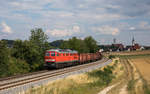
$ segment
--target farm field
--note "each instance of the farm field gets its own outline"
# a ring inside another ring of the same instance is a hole
[[[108,92],[107,94],[150,94],[150,51],[135,51],[131,52],[122,52],[118,53],[120,52],[111,53],[111,55],[115,55],[115,56],[120,58],[120,61],[123,66],[124,72],[124,76],[121,77],[122,80],[117,80],[122,84],[119,84],[115,87],[109,91]]]
[[[145,55],[150,54],[150,50],[144,50],[142,51],[133,51],[129,52],[131,51],[118,52],[111,52],[108,54],[113,55]]]
[[[146,57],[142,57],[138,58],[140,57],[136,58],[130,59],[132,63],[136,66],[137,69],[145,80],[146,80],[146,81],[150,86],[150,56],[144,56]]]

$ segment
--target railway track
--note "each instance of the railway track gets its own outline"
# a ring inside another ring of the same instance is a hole
[[[20,77],[18,78],[23,77],[30,75],[36,74],[43,73],[47,72],[49,70],[43,70],[41,71],[28,73],[17,75],[15,75],[13,76],[0,78],[0,82],[3,81],[17,78]]]
[[[75,66],[62,69],[49,71],[46,70],[32,73],[22,75],[16,76],[12,76],[12,79],[11,77],[0,79],[0,91],[4,90],[18,86],[19,86],[33,82],[35,82],[41,80],[42,80],[53,77],[60,75],[64,75],[64,74],[72,72],[86,68],[88,68],[90,66],[95,66],[101,63],[103,63],[107,61],[109,59],[102,59],[101,61],[93,62],[95,63],[90,63],[82,65]]]

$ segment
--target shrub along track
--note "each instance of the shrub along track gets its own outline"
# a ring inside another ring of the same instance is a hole
[[[0,91],[1,91],[11,88],[18,86],[19,86],[33,82],[34,82],[45,79],[52,77],[54,77],[60,75],[61,75],[72,72],[86,68],[90,67],[91,66],[95,66],[101,63],[103,63],[109,60],[105,58],[106,59],[103,59],[100,61],[95,62],[82,65],[75,66],[62,69],[50,71],[41,71],[39,74],[38,72],[26,74],[24,75],[20,75],[17,77],[18,76],[13,76],[12,78],[10,77],[1,79],[0,82]]]

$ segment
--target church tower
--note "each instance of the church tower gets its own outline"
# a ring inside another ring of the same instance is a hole
[[[132,46],[136,45],[135,44],[135,40],[133,36],[132,41]]]
[[[116,44],[116,38],[113,39],[113,44]]]

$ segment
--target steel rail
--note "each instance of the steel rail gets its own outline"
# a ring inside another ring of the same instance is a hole
[[[48,71],[49,70],[43,70],[41,71],[32,72],[30,73],[20,74],[12,76],[0,78],[0,82],[3,81],[9,80],[12,79],[10,80],[17,78],[23,77],[35,74],[44,73]]]

